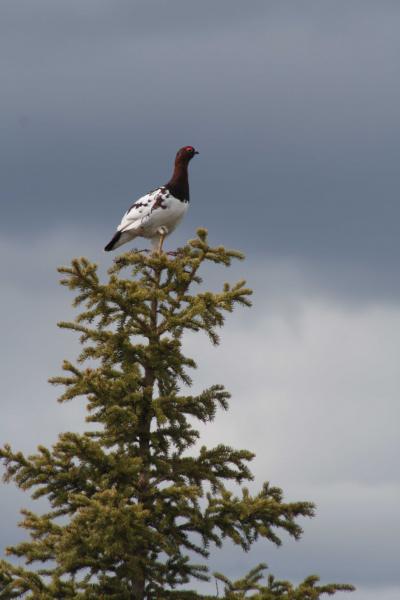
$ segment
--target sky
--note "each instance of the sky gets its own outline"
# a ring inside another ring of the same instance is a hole
[[[206,444],[226,443],[254,450],[255,490],[267,479],[284,489],[286,499],[316,501],[317,517],[305,522],[301,542],[286,541],[280,550],[260,543],[245,557],[231,546],[213,554],[211,568],[236,576],[263,560],[277,576],[297,581],[310,573],[319,573],[324,581],[353,582],[359,591],[337,596],[343,600],[394,600],[400,597],[399,540],[400,477],[398,469],[400,372],[398,366],[400,335],[399,223],[400,155],[400,4],[393,0],[273,0],[201,0],[125,0],[3,0],[0,7],[0,69],[2,84],[0,100],[0,190],[2,217],[0,222],[1,328],[5,343],[0,368],[3,395],[0,439],[29,452],[39,443],[52,443],[59,432],[82,427],[83,406],[73,404],[60,406],[46,378],[59,372],[62,359],[76,357],[77,345],[71,333],[57,331],[56,322],[71,316],[71,296],[57,284],[56,267],[84,254],[105,271],[113,258],[102,252],[126,208],[139,196],[168,180],[177,148],[190,144],[201,152],[190,165],[191,205],[184,222],[167,242],[170,249],[185,242],[200,225],[208,228],[211,241],[244,250],[247,258],[229,272],[210,270],[206,279],[213,290],[224,280],[245,277],[255,291],[253,309],[239,311],[228,320],[219,348],[210,350],[207,340],[187,338],[186,347],[200,365],[195,377],[197,388],[220,381],[232,392],[231,410],[202,432]],[[3,486],[0,496],[1,548],[24,537],[15,524],[27,498],[11,486]]]

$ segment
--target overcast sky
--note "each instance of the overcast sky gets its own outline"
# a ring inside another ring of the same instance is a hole
[[[56,322],[71,315],[69,293],[57,286],[56,266],[83,254],[106,268],[112,259],[101,251],[131,201],[169,178],[174,154],[181,145],[192,144],[200,151],[190,168],[192,202],[184,223],[167,242],[171,248],[192,236],[196,226],[207,226],[212,240],[244,250],[248,260],[234,268],[231,278],[245,276],[255,291],[254,308],[229,318],[220,348],[210,352],[206,341],[187,339],[187,349],[199,360],[196,387],[220,381],[233,392],[231,411],[203,433],[207,444],[225,442],[255,450],[255,490],[265,478],[284,488],[287,498],[314,500],[318,506],[317,518],[304,523],[305,535],[300,543],[289,542],[277,551],[262,543],[245,557],[230,547],[214,555],[212,567],[234,576],[264,560],[278,576],[295,580],[315,571],[326,581],[349,581],[359,586],[352,600],[396,600],[400,597],[399,494],[400,296],[399,260],[400,186],[400,3],[394,0],[248,0],[204,0],[195,3],[184,0],[3,0],[0,7],[0,188],[2,215],[0,223],[1,319],[4,353],[0,365],[3,393],[0,438],[28,451],[38,443],[54,441],[59,431],[81,427],[82,407],[56,404],[56,391],[46,384],[47,377],[58,373],[62,358],[73,359],[77,349],[72,335],[56,329]],[[2,547],[22,537],[14,524],[26,498],[7,485],[1,491]],[[208,284],[215,286],[229,274],[210,271]]]

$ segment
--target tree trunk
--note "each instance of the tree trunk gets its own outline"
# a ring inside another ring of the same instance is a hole
[[[137,579],[132,585],[133,594],[132,596],[132,600],[144,600],[145,586],[145,579],[144,574],[143,576]]]
[[[140,488],[138,492],[138,501],[145,506],[149,502],[148,493],[150,466],[150,442],[151,420],[151,405],[155,380],[154,371],[150,366],[145,368],[143,403],[140,426],[139,454],[141,456],[143,468],[139,476]],[[144,600],[146,580],[145,572],[142,571],[141,576],[132,582],[133,595],[132,600]],[[157,320],[158,302],[156,297],[151,301],[151,310],[150,321],[153,332],[157,332]],[[158,289],[160,278],[160,270],[156,274],[155,288]],[[140,558],[145,559],[146,552],[144,548]],[[154,343],[154,339],[148,343],[150,344]]]

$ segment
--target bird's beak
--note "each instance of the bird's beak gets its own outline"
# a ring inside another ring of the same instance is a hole
[[[197,151],[194,152],[195,155],[200,153]]]

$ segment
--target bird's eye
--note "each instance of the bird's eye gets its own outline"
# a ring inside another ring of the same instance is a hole
[[[189,152],[193,152],[194,150],[194,148],[189,146],[190,147],[186,147],[186,151]]]

